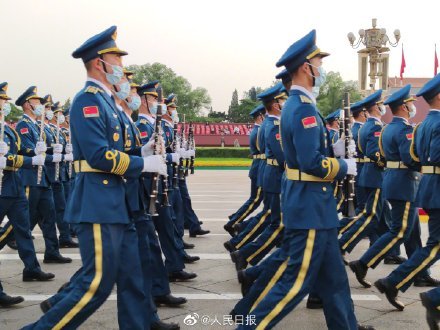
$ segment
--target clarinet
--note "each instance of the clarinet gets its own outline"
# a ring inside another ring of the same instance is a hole
[[[179,161],[179,168],[178,166],[179,174],[179,178],[180,180],[184,180],[184,169],[183,158],[180,158]],[[184,143],[184,138],[185,120],[185,116],[184,114],[184,119],[182,125],[181,124],[180,139],[180,147],[182,150]]]
[[[73,162],[71,161],[69,161],[68,164],[68,176],[70,180],[72,177],[72,169],[73,165],[72,167]],[[68,135],[66,132],[66,139],[69,144],[71,144],[71,140],[70,136],[71,132],[70,129],[70,125],[69,128]]]
[[[156,206],[156,202],[158,197],[159,184],[158,177],[158,173],[152,173],[152,183],[150,197],[149,212],[153,217],[158,215]],[[159,138],[161,131],[161,127],[162,113],[157,110],[155,125],[155,133],[153,150],[154,155],[160,154],[160,138]],[[158,99],[162,100],[162,91],[161,86],[157,88],[158,95]]]
[[[187,177],[189,173],[189,169],[190,159],[187,158],[185,161],[185,165],[184,176]],[[188,131],[188,135],[186,139],[186,148],[187,152],[189,149],[190,140],[191,136],[190,138],[191,123]]]
[[[178,188],[178,164],[173,163],[173,188],[176,189]],[[173,139],[173,143],[172,147],[174,154],[177,150],[177,135],[178,127],[177,123],[174,123],[173,131],[174,133]]]
[[[41,117],[40,130],[39,142],[44,142],[43,140],[43,136],[45,124],[45,108],[43,108]],[[43,170],[43,166],[39,165],[38,167],[37,178],[37,184],[40,184],[42,179]]]
[[[193,127],[192,123],[190,123],[189,132],[190,150],[195,150],[195,143]],[[190,167],[189,165],[190,170],[190,174],[194,174],[194,164],[195,158],[196,157],[192,156],[190,158]]]
[[[167,206],[172,206],[169,202],[168,194],[169,190],[168,181],[168,175],[163,175],[165,176],[161,176],[162,182],[162,194],[161,192],[162,197],[162,201],[161,205],[162,207]],[[159,91],[158,89],[158,106],[161,108],[156,112],[160,113],[161,123],[163,114],[162,112],[163,100],[163,92],[161,86]],[[161,144],[162,144],[164,134],[163,129],[161,124],[159,126],[159,133]],[[161,148],[163,157],[166,161],[166,148]]]
[[[60,138],[60,126],[58,117],[57,115],[56,137],[56,143],[59,144]],[[60,163],[58,162],[56,163],[55,164],[55,181],[58,181],[59,177],[60,169]]]
[[[351,127],[350,112],[351,114],[350,105],[350,96],[348,92],[346,92],[344,98],[343,106],[344,110],[341,115],[343,116],[343,126],[345,137],[345,158],[352,158],[354,157],[353,153],[349,151],[349,145],[353,139]],[[344,214],[350,217],[355,217],[355,204],[354,206],[355,189],[354,185],[355,181],[355,177],[352,175],[347,175],[344,181],[344,187],[345,195],[344,199],[345,203],[345,207]]]
[[[1,126],[0,131],[0,141],[4,141],[5,123],[5,117],[3,113],[2,114]],[[0,194],[1,196],[2,187],[3,173],[3,169],[0,169]],[[2,156],[4,156],[3,154]]]

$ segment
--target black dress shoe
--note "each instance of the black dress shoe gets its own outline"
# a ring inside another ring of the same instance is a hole
[[[254,282],[255,281],[248,276],[247,276],[244,270],[241,270],[237,272],[238,280],[241,285],[241,290],[243,297],[248,293]]]
[[[238,235],[243,229],[240,223],[233,225],[234,236]]]
[[[50,304],[49,299],[47,299],[40,303],[40,308],[43,313],[44,314],[48,312],[46,311],[49,311],[52,307],[51,302]]]
[[[176,330],[180,329],[180,325],[176,323],[166,323],[160,320],[158,320],[151,324],[150,330]]]
[[[341,250],[342,259],[345,266],[346,264],[346,267],[349,263],[350,262],[348,258],[347,259],[347,255],[346,252]]]
[[[439,326],[438,324],[440,320],[440,311],[436,308],[435,308],[428,297],[426,292],[422,293],[420,293],[420,297],[422,302],[422,304],[426,309],[426,317],[430,330],[439,330]]]
[[[72,238],[77,238],[77,236],[75,232],[73,230],[72,232],[71,230],[70,235]]]
[[[67,257],[63,257],[62,255],[58,255],[56,256],[44,257],[43,263],[51,264],[56,263],[60,264],[71,263],[72,261],[72,259]]]
[[[17,244],[15,240],[12,240],[6,243],[8,247],[14,250],[18,250],[18,248]]]
[[[183,242],[184,249],[192,249],[196,246],[194,244],[188,243],[184,241]]]
[[[167,295],[154,297],[154,301],[156,305],[156,306],[165,305],[171,307],[176,307],[186,303],[187,301],[187,299],[183,297],[174,297],[173,295],[169,294]]]
[[[419,287],[439,287],[440,285],[440,281],[431,277],[430,275],[426,275],[426,276],[417,277],[414,281],[414,286]]]
[[[238,271],[246,268],[248,263],[247,262],[244,258],[240,256],[239,251],[235,251],[230,254],[232,260],[235,264],[236,270]]]
[[[6,294],[0,296],[0,307],[7,307],[18,304],[24,301],[24,298],[20,296],[13,297]]]
[[[235,236],[235,232],[233,228],[233,226],[226,224],[222,227],[226,230],[224,231],[226,231],[233,237]]]
[[[71,240],[72,241],[60,242],[59,244],[60,248],[78,248],[79,246],[79,244]]]
[[[190,232],[190,237],[195,237],[208,234],[211,232],[208,230],[198,229],[200,230],[195,231],[191,233]]]
[[[23,276],[22,279],[24,282],[37,281],[47,281],[52,280],[55,276],[54,274],[50,273],[46,273],[42,271],[38,271],[36,272],[23,272]]]
[[[203,221],[199,221],[199,224],[202,225],[203,223]]]
[[[323,304],[321,299],[318,297],[312,297],[309,295],[306,305],[306,308],[309,309],[321,309],[323,308]]]
[[[197,274],[193,273],[189,273],[182,270],[182,271],[173,272],[169,274],[169,280],[170,282],[183,281],[187,281],[193,279],[197,277]]]
[[[227,248],[225,249],[231,253],[237,250],[235,248],[233,245],[230,241],[227,241],[224,243],[224,247]]]
[[[399,256],[388,256],[384,258],[384,264],[393,265],[399,265],[405,262],[407,259],[403,257]]]
[[[403,311],[405,306],[403,303],[397,300],[398,290],[395,288],[390,286],[385,279],[380,279],[374,283],[374,285],[380,292],[385,294],[387,299],[390,303],[392,305],[400,311]]]
[[[366,288],[370,288],[371,287],[371,283],[365,279],[368,269],[368,267],[364,265],[358,260],[356,261],[349,262],[348,266],[349,266],[352,271],[354,272],[359,283]]]
[[[199,256],[191,256],[187,254],[185,254],[183,258],[184,263],[188,264],[193,263],[201,259],[200,258]]]
[[[357,329],[360,330],[374,330],[376,329],[372,326],[368,325],[363,325],[357,324]]]

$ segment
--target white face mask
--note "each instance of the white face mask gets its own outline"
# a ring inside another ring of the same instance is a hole
[[[46,118],[47,120],[51,121],[53,119],[54,115],[53,111],[52,110],[48,110],[45,112]]]
[[[58,122],[59,124],[63,124],[65,121],[65,117],[64,115],[60,113],[59,115],[58,113]]]
[[[386,106],[383,104],[379,104],[381,105],[378,105],[381,115],[384,116],[386,113]]]
[[[406,109],[407,108],[409,112],[409,116],[410,118],[414,118],[417,112],[417,109],[415,105],[413,104],[409,104],[411,105],[406,105]]]
[[[179,119],[177,111],[178,110],[174,110],[171,112],[171,116],[174,123],[179,123]]]

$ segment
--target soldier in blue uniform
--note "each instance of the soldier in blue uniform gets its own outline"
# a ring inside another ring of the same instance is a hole
[[[260,205],[263,199],[262,188],[257,186],[258,170],[261,161],[261,154],[257,147],[257,136],[259,128],[265,117],[264,114],[264,106],[261,104],[251,111],[250,115],[254,120],[254,126],[249,137],[250,141],[249,143],[250,153],[253,159],[249,172],[249,177],[251,181],[251,191],[250,196],[246,202],[233,214],[229,216],[229,221],[224,225],[224,229],[233,236],[236,236],[233,228],[234,224],[238,223],[245,219],[255,211]]]
[[[439,259],[440,255],[440,196],[438,192],[440,188],[440,86],[440,73],[424,85],[416,95],[422,96],[429,105],[430,110],[425,120],[414,129],[410,151],[412,161],[420,164],[423,175],[417,192],[416,203],[426,211],[429,216],[428,228],[429,236],[425,247],[419,249],[405,262],[396,269],[388,276],[375,282],[375,286],[386,295],[389,302],[399,310],[404,309],[404,304],[397,300],[398,291],[405,292],[413,282],[418,274],[424,271]],[[428,309],[428,316],[438,323],[438,314],[434,313],[433,307],[438,303],[435,298],[438,288],[427,294],[422,295],[423,303]]]
[[[426,309],[426,316],[427,322],[431,330],[438,330],[440,321],[440,288],[436,288],[429,291],[430,292],[425,292],[420,294],[421,300],[423,305]]]
[[[166,206],[161,203],[156,204],[158,215],[153,217],[154,224],[159,238],[161,248],[165,257],[165,265],[170,281],[185,281],[192,280],[198,276],[194,273],[184,271],[185,267],[181,251],[181,246],[176,242],[175,227],[171,214],[171,206]],[[146,144],[153,136],[155,128],[155,117],[158,109],[156,88],[158,85],[158,81],[153,81],[138,87],[137,92],[141,99],[138,118],[136,125],[140,133],[141,144]],[[153,278],[153,296],[159,298],[158,302],[167,300],[160,297],[165,297],[169,294],[166,283],[160,282],[155,283]],[[144,186],[145,192],[149,197],[151,193],[152,182],[150,174],[144,174]],[[162,191],[162,182],[159,182],[159,191]]]
[[[420,225],[416,223],[417,215],[417,210],[415,206],[415,200],[418,187],[421,176],[419,164],[411,159],[409,146],[412,140],[413,129],[408,120],[416,115],[416,111],[413,102],[416,99],[410,96],[411,85],[407,85],[390,96],[383,104],[389,106],[393,114],[393,121],[383,129],[379,141],[380,154],[386,159],[386,168],[382,185],[384,199],[391,204],[391,216],[390,229],[377,240],[373,244],[363,255],[359,260],[351,263],[351,267],[366,276],[368,268],[375,268],[385,257],[392,248],[398,246],[409,239],[415,225]],[[407,250],[408,257],[412,255],[416,250]],[[416,248],[421,248],[421,244]]]
[[[66,220],[73,224],[79,241],[82,261],[82,270],[72,282],[72,290],[45,314],[39,321],[26,327],[34,329],[61,328],[77,328],[95,311],[102,305],[110,294],[116,281],[125,280],[127,289],[122,293],[118,292],[118,309],[119,327],[126,329],[135,329],[148,328],[149,322],[145,315],[147,300],[143,290],[142,272],[139,257],[137,236],[134,226],[130,221],[129,208],[126,202],[126,190],[123,178],[139,177],[142,172],[155,172],[166,175],[166,167],[161,156],[150,156],[146,157],[130,156],[124,152],[124,122],[112,96],[116,91],[122,77],[121,56],[128,54],[116,46],[116,26],[112,27],[90,38],[71,55],[75,58],[81,58],[85,65],[88,77],[85,86],[74,98],[70,112],[71,116],[71,137],[75,162],[75,182],[65,213]]]
[[[320,292],[329,329],[357,329],[357,324],[347,276],[340,253],[337,237],[338,220],[331,182],[342,178],[347,174],[356,175],[355,160],[334,159],[323,118],[316,107],[316,100],[312,93],[313,87],[319,87],[323,82],[322,57],[329,55],[320,51],[315,44],[316,32],[314,30],[288,48],[276,66],[285,66],[292,78],[292,86],[282,112],[280,133],[286,164],[286,181],[283,187],[282,211],[285,230],[283,242],[277,259],[272,268],[269,264],[253,285],[249,294],[259,292],[249,314],[254,315],[257,323],[255,329],[268,329],[273,327],[303,299],[313,288]],[[262,288],[257,284],[260,280],[269,284]],[[245,325],[238,328],[254,328],[254,326]],[[270,274],[267,282],[266,274]]]
[[[44,107],[40,102],[45,101],[37,95],[37,87],[31,86],[17,99],[15,103],[23,108],[24,114],[22,118],[17,124],[16,129],[23,146],[23,155],[30,156],[46,153],[45,164],[42,168],[41,183],[38,182],[38,167],[34,167],[29,169],[20,168],[20,173],[27,197],[29,202],[30,224],[32,230],[38,222],[42,230],[46,248],[43,263],[68,263],[72,262],[71,258],[67,258],[62,256],[59,251],[59,245],[55,229],[56,215],[51,183],[48,173],[47,167],[54,163],[60,162],[62,158],[62,145],[56,144],[48,148],[45,141],[39,141],[40,131],[37,120],[41,118]],[[43,140],[51,137],[46,137],[43,130]]]
[[[281,242],[283,230],[284,227],[281,220],[281,207],[280,203],[281,185],[281,181],[284,170],[284,157],[280,142],[281,138],[279,129],[280,123],[281,110],[285,100],[286,94],[280,82],[257,96],[263,103],[268,114],[265,136],[265,151],[267,167],[265,168],[263,184],[263,189],[270,203],[269,207],[271,211],[270,218],[270,223],[262,232],[255,241],[248,243],[235,252],[231,253],[231,258],[235,263],[238,270],[246,267],[248,263],[255,265],[262,260],[265,255],[271,251],[273,247]]]
[[[20,259],[24,262],[23,281],[46,281],[54,278],[54,275],[50,273],[44,273],[41,269],[36,257],[34,245],[30,234],[29,207],[18,171],[21,168],[31,168],[36,165],[40,165],[44,164],[44,156],[38,155],[31,157],[20,155],[21,151],[21,142],[17,133],[12,127],[5,125],[4,140],[0,142],[0,154],[3,159],[3,164],[0,166],[3,171],[2,184],[2,189],[0,195],[0,218],[8,217],[9,221],[7,225],[2,229],[5,231],[0,234],[0,250],[4,247],[12,233],[16,240]],[[10,99],[7,94],[8,84],[5,82],[0,84],[0,113],[3,120],[9,113],[11,108],[8,102]],[[0,293],[0,305],[7,305],[10,297]],[[19,300],[10,300],[11,303]]]

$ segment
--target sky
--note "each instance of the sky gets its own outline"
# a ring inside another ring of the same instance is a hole
[[[40,95],[51,93],[54,99],[62,101],[74,96],[83,85],[86,77],[81,60],[72,59],[71,53],[87,39],[112,25],[118,25],[118,46],[130,53],[124,59],[124,65],[160,62],[173,69],[177,74],[187,78],[193,87],[205,87],[211,96],[213,109],[217,111],[227,111],[234,89],[238,90],[240,96],[253,86],[268,87],[274,80],[274,76],[282,69],[274,67],[276,62],[290,45],[313,29],[317,29],[317,44],[323,50],[332,54],[323,61],[326,71],[339,71],[345,80],[358,80],[357,50],[351,49],[346,34],[351,31],[358,37],[358,30],[371,27],[371,18],[377,18],[378,28],[385,28],[392,41],[394,28],[400,29],[402,37],[399,45],[390,51],[390,77],[399,76],[403,42],[406,64],[404,77],[432,77],[434,69],[434,43],[440,44],[440,35],[438,31],[438,16],[440,5],[433,1],[420,1],[409,6],[405,2],[393,0],[345,1],[330,1],[318,0],[305,2],[277,0],[184,0],[95,0],[0,0],[2,32],[0,54],[0,82],[5,81],[9,83],[8,93],[15,99],[29,86],[36,85]]]

